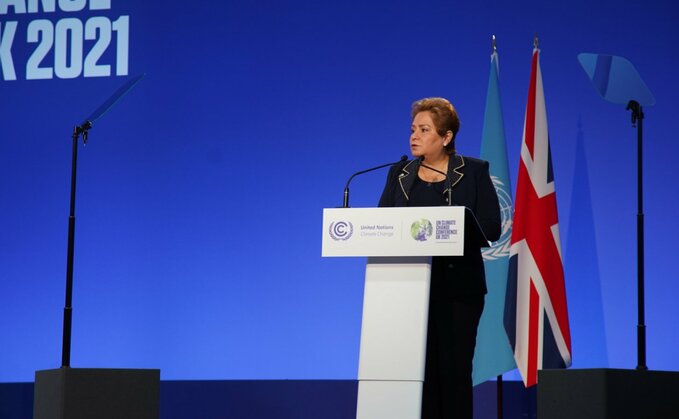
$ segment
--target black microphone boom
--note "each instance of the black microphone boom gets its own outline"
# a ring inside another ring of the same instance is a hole
[[[407,155],[402,155],[399,161],[380,165],[375,167],[357,172],[352,175],[348,180],[345,187],[344,192],[343,204],[343,208],[349,208],[349,185],[351,181],[355,176],[383,168],[388,166],[392,166],[399,163],[403,162],[407,160]]]
[[[433,171],[442,175],[445,177],[445,188],[447,191],[448,198],[447,196],[448,205],[451,206],[453,205],[452,200],[452,188],[449,176],[444,172],[423,163],[425,159],[423,155],[419,158],[420,162],[420,166]]]

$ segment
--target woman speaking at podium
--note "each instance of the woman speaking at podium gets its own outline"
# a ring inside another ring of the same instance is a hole
[[[385,187],[379,202],[379,207],[432,206],[458,205],[468,207],[475,215],[487,239],[495,242],[501,235],[501,217],[497,195],[490,177],[488,162],[460,155],[455,152],[455,141],[460,125],[456,110],[448,100],[441,98],[426,98],[413,103],[410,148],[413,159],[397,164],[390,169]],[[483,261],[480,248],[465,244],[464,256],[433,257],[432,264],[425,375],[422,406],[422,419],[472,418],[472,366],[477,330],[487,291]]]

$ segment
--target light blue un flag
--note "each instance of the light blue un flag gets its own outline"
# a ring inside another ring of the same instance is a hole
[[[476,348],[473,363],[473,384],[476,385],[516,368],[514,357],[503,324],[503,319],[507,278],[513,208],[504,130],[499,91],[498,67],[498,55],[495,50],[491,56],[491,61],[481,146],[481,159],[490,161],[490,174],[497,192],[501,209],[502,223],[502,233],[500,238],[492,247],[483,249],[483,253],[488,291],[485,302],[485,306],[478,329]]]

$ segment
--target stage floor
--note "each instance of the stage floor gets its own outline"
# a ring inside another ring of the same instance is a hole
[[[358,382],[354,380],[217,380],[213,381],[160,381],[160,419],[222,419],[354,419],[355,415]],[[34,383],[0,383],[0,419],[30,419],[33,415]],[[522,382],[504,382],[504,419],[524,419],[536,418],[536,388],[524,389]],[[496,402],[496,382],[487,382],[474,388],[475,419],[493,419],[497,417]]]

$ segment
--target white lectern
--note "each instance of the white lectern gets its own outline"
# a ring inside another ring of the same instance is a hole
[[[324,209],[323,226],[322,257],[367,256],[358,378],[359,382],[357,409],[357,419],[420,419],[425,366],[431,261],[431,256],[454,256],[463,254],[466,227],[468,240],[478,241],[479,246],[488,245],[472,213],[463,207],[407,207],[403,208],[352,208]]]

